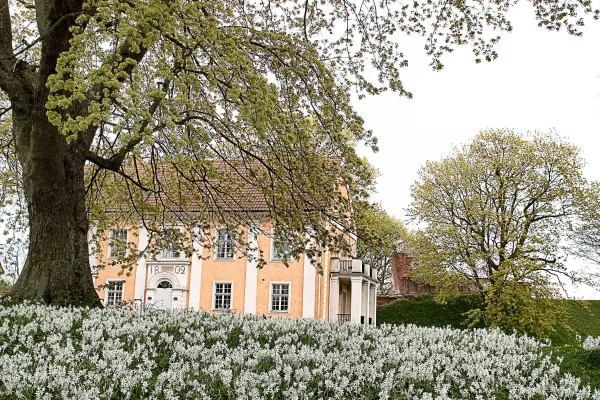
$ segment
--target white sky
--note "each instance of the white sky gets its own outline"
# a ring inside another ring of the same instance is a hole
[[[573,37],[564,32],[550,32],[537,26],[530,3],[522,3],[509,14],[514,28],[512,33],[504,34],[496,48],[499,58],[491,63],[476,64],[470,47],[464,47],[442,58],[445,68],[440,72],[433,72],[423,49],[424,41],[413,37],[405,38],[401,48],[409,60],[409,66],[401,71],[404,85],[415,97],[410,100],[391,93],[354,102],[355,107],[378,139],[380,149],[378,153],[362,152],[381,173],[374,198],[392,215],[405,219],[405,209],[410,202],[410,187],[416,178],[418,169],[428,160],[437,160],[448,154],[452,146],[468,142],[482,129],[506,127],[522,132],[530,130],[547,131],[552,128],[582,149],[583,156],[588,162],[585,172],[588,179],[600,180],[600,38],[600,21],[589,20],[584,29],[583,37]],[[573,296],[600,299],[600,292],[585,286],[572,291]]]

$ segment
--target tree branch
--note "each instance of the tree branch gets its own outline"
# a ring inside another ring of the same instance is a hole
[[[86,151],[86,159],[92,162],[102,168],[118,172],[125,158],[144,138],[144,133],[148,126],[152,117],[160,105],[163,98],[156,97],[148,110],[150,117],[142,122],[139,129],[139,135],[136,137],[130,140],[111,157],[107,159],[97,154],[90,150]],[[162,90],[166,93],[171,82],[168,78],[163,84]]]
[[[8,106],[10,107],[2,108],[0,110],[0,121],[3,116],[12,110],[12,106]]]
[[[8,0],[0,0],[0,57],[4,58],[7,57],[11,57],[15,54],[13,52],[12,41],[12,29],[10,17],[10,11],[9,7]]]
[[[11,98],[16,96],[16,94],[22,89],[22,83],[18,78],[16,71],[19,66],[19,60],[16,62],[8,60],[14,58],[14,53],[12,45],[12,29],[9,5],[8,0],[0,0],[0,89],[4,90]]]
[[[309,3],[309,0],[305,0],[305,5],[304,9],[303,22],[304,37],[307,43],[310,43],[308,36],[307,27],[307,15]]]
[[[76,16],[83,14],[83,12],[72,12],[74,13],[69,13],[62,16],[42,35],[37,38],[26,46],[15,53],[8,57],[0,57],[0,60],[9,59],[13,59],[15,58],[36,45],[36,44],[40,42],[49,34],[67,19]]]
[[[123,171],[122,168],[113,169],[111,164],[106,163],[107,160],[94,154],[93,155],[91,161],[88,157],[88,160],[92,162],[101,168],[113,171],[118,174],[125,178],[126,180],[131,182],[137,187],[144,191],[148,192],[152,191],[150,188],[146,187]],[[98,173],[96,171],[95,175]]]

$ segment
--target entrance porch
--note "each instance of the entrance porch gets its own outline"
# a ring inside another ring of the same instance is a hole
[[[330,308],[329,317],[330,321],[341,324],[349,322],[357,324],[370,325],[376,325],[377,271],[362,263],[361,259],[345,260],[341,260],[334,258],[331,263],[330,294]]]

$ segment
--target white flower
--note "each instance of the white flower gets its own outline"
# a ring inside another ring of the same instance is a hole
[[[600,336],[596,337],[596,338],[589,336],[584,340],[582,346],[585,351],[589,351],[600,350]]]
[[[497,330],[462,330],[385,325],[379,328],[350,325],[339,326],[322,321],[273,319],[234,315],[213,316],[205,313],[148,311],[111,308],[100,310],[59,308],[30,304],[7,306],[0,303],[0,397],[31,399],[182,398],[206,399],[217,398],[243,399],[283,398],[292,399],[335,398],[358,399],[368,398],[455,399],[461,398],[494,399],[501,393],[507,393],[510,399],[546,398],[551,399],[600,399],[600,391],[585,386],[575,377],[562,373],[546,350],[547,345],[525,336],[506,335]],[[586,350],[600,347],[600,338],[587,338],[582,345]]]

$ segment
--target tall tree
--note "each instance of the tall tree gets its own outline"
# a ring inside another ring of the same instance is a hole
[[[569,239],[573,245],[573,253],[577,256],[585,260],[596,264],[600,264],[600,207],[597,206],[600,204],[600,182],[593,182],[591,188],[588,192],[586,198],[582,200],[581,207],[586,211],[582,213],[581,217],[574,226],[574,229]]]
[[[439,161],[429,162],[420,170],[418,179],[412,188],[411,216],[424,226],[413,238],[411,246],[416,255],[417,265],[413,275],[418,279],[437,287],[442,297],[457,293],[459,283],[466,283],[477,288],[484,297],[485,310],[471,314],[473,322],[484,320],[488,325],[540,333],[560,322],[560,311],[555,300],[560,298],[562,283],[589,281],[590,276],[580,271],[567,268],[564,261],[569,249],[564,247],[572,228],[586,211],[582,207],[582,201],[588,196],[590,188],[582,173],[584,163],[577,148],[553,134],[535,134],[524,136],[508,130],[491,130],[482,132],[470,143],[454,150],[451,155]]]
[[[362,202],[354,205],[354,212],[358,237],[357,255],[366,263],[378,270],[379,289],[379,293],[384,294],[390,293],[392,289],[392,259],[393,255],[405,241],[407,236],[407,231],[402,221],[389,215],[380,205]]]
[[[309,210],[321,209],[322,213],[345,222],[344,198],[321,188],[346,185],[356,197],[366,193],[369,179],[354,151],[356,142],[374,143],[349,103],[349,89],[364,95],[390,89],[409,96],[400,80],[400,69],[407,63],[392,37],[397,31],[425,36],[433,68],[441,68],[440,56],[463,43],[473,43],[477,61],[496,58],[493,46],[499,38],[485,34],[484,27],[506,32],[512,28],[505,15],[514,2],[505,0],[490,3],[473,0],[443,3],[415,2],[406,5],[375,1],[362,2],[294,0],[290,1],[102,0],[0,0],[0,88],[9,98],[3,105],[11,110],[10,158],[17,158],[20,177],[4,183],[21,185],[29,222],[29,250],[26,265],[10,295],[22,299],[40,299],[54,304],[98,303],[88,267],[88,217],[101,228],[105,219],[108,187],[120,190],[111,210],[149,218],[148,227],[159,236],[166,218],[180,218],[183,206],[180,192],[194,189],[203,195],[195,215],[210,211],[226,219],[235,208],[235,188],[246,184],[257,188],[269,201],[270,212],[280,225],[293,232],[305,230],[318,239],[313,242],[325,246],[332,236]],[[533,2],[539,23],[550,29],[564,29],[579,35],[580,13],[594,13],[589,1],[567,3],[557,0]],[[377,70],[377,79],[371,82],[364,73],[367,60]],[[297,234],[295,243],[301,248],[305,234]],[[215,167],[214,160],[223,160],[229,168]],[[86,182],[86,162],[92,165]]]

